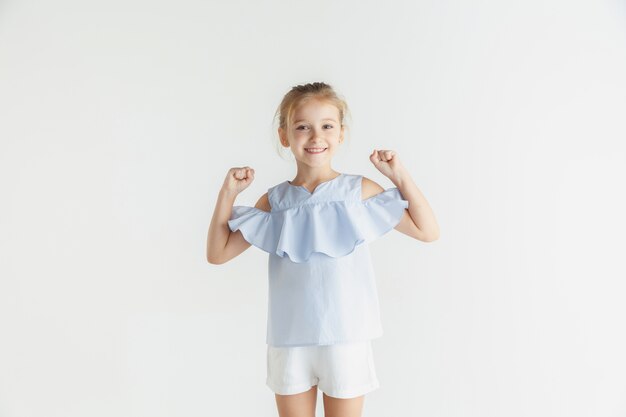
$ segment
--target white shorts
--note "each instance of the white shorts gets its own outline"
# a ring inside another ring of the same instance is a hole
[[[320,346],[277,347],[267,345],[267,377],[266,384],[275,394],[290,395],[305,392],[315,385],[328,396],[339,398],[353,398],[377,389],[380,385],[376,373],[371,344],[370,340],[363,342],[354,342]]]

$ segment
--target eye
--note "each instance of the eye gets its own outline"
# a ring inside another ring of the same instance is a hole
[[[295,129],[300,130],[302,129],[300,128],[307,128],[305,127],[307,126],[301,125],[299,126]]]
[[[328,124],[324,126],[329,126],[331,128],[334,126],[330,124]]]

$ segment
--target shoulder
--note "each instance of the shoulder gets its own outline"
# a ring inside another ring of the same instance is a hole
[[[364,200],[378,194],[385,189],[380,185],[374,181],[364,176],[361,176],[362,180],[361,185],[361,199]]]
[[[270,205],[270,201],[268,197],[268,193],[264,193],[259,199],[254,206],[260,210],[267,211],[272,211],[272,209]]]
[[[254,207],[264,211],[269,212],[271,211],[271,207],[269,202],[268,193],[268,191],[264,194],[260,197]]]

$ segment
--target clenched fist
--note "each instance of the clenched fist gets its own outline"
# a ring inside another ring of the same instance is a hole
[[[223,184],[222,189],[230,194],[238,194],[248,187],[254,179],[254,170],[248,166],[243,167],[234,167],[229,169]]]
[[[385,176],[392,180],[400,177],[403,173],[404,167],[400,161],[397,152],[390,150],[374,150],[370,156],[370,160],[375,167]]]

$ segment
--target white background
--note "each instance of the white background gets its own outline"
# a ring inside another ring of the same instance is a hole
[[[255,181],[235,202],[251,206],[271,185],[295,177],[295,164],[276,155],[272,119],[281,98],[293,85],[315,81],[329,82],[349,102],[352,118],[351,138],[332,165],[340,172],[364,174],[388,189],[393,184],[368,162],[372,149],[395,149],[433,208],[441,228],[440,240],[426,244],[394,231],[371,244],[385,336],[372,342],[381,388],[366,396],[363,416],[495,417],[542,416],[626,416],[625,250],[626,10],[625,2],[590,0],[354,2],[156,1],[7,1],[0,6],[0,417],[167,416],[277,416],[274,396],[266,385],[267,254],[253,247],[225,265],[209,265],[205,258],[206,235],[219,188],[229,167],[248,165],[256,169]],[[319,392],[318,416],[323,416]]]

